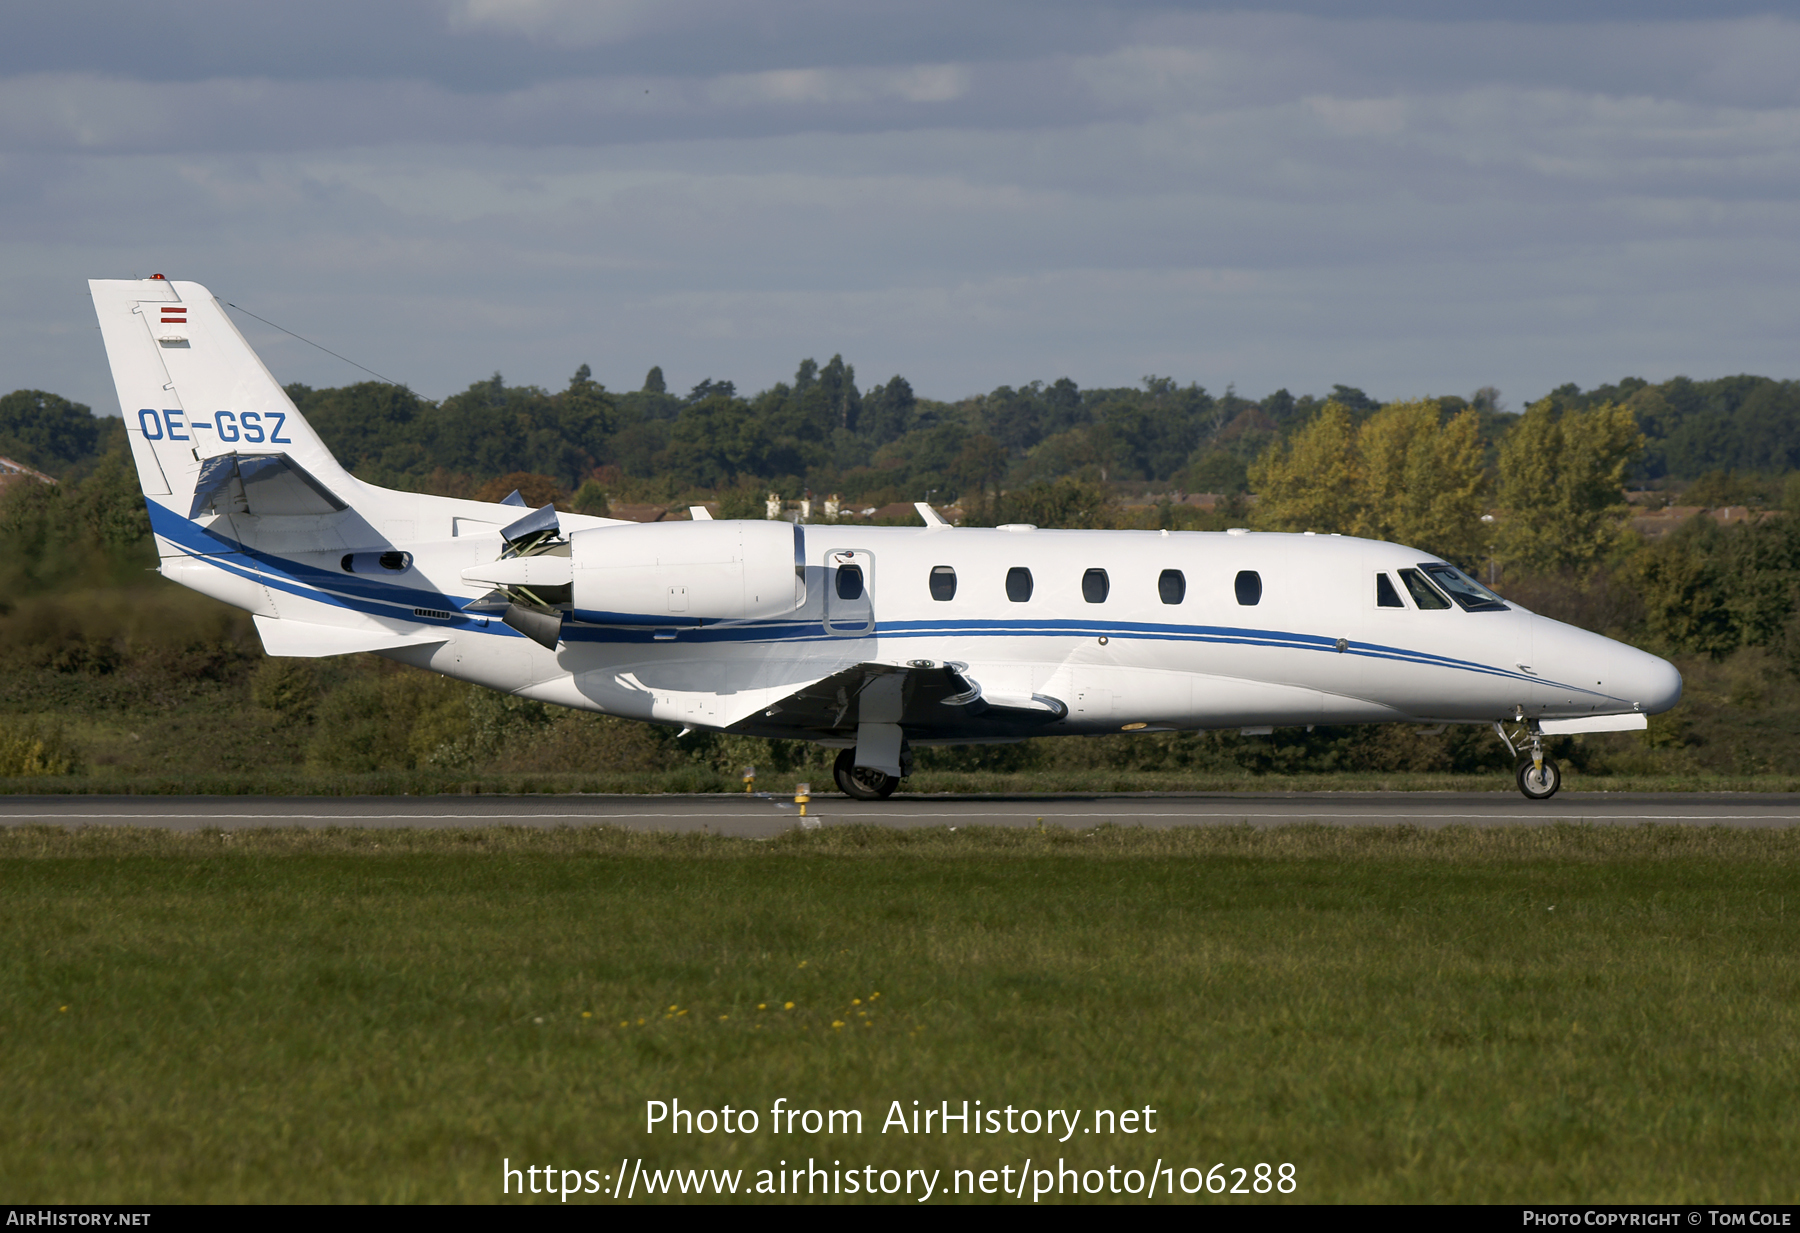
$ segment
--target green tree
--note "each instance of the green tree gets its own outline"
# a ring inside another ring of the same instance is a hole
[[[969,437],[954,463],[954,473],[961,486],[960,501],[970,522],[976,525],[994,523],[999,510],[1000,483],[1005,473],[1007,458],[1005,447],[984,432]]]
[[[1274,443],[1248,470],[1249,482],[1257,497],[1254,524],[1262,530],[1353,533],[1360,515],[1354,429],[1349,409],[1335,400],[1326,402],[1318,414],[1288,441]]]
[[[1693,534],[1683,533],[1647,547],[1632,560],[1632,582],[1644,598],[1646,631],[1660,647],[1671,653],[1703,654],[1719,658],[1736,648],[1740,641],[1727,598],[1728,581],[1717,559],[1706,552]]]
[[[421,477],[431,469],[429,432],[434,406],[405,387],[375,380],[346,386],[316,390],[298,383],[285,387],[287,394],[347,469],[369,482],[386,485],[404,484],[408,478]],[[437,463],[461,471],[484,469],[463,460],[452,458]]]
[[[1201,454],[1176,477],[1187,491],[1228,495],[1244,493],[1248,488],[1247,467],[1243,461],[1223,450],[1213,449]]]
[[[581,485],[572,498],[570,503],[573,510],[579,513],[602,517],[610,516],[610,504],[605,486],[595,477],[590,476]]]
[[[18,390],[0,397],[0,453],[28,466],[59,477],[77,463],[97,453],[104,424],[85,406],[41,390]]]
[[[1005,522],[1026,523],[1048,528],[1071,529],[1105,529],[1114,525],[1106,487],[1062,478],[1053,482],[1032,484],[1007,492],[1000,503]]]
[[[1484,551],[1486,537],[1481,519],[1486,482],[1478,412],[1467,409],[1440,426],[1441,407],[1436,399],[1389,404],[1373,414],[1357,433],[1360,508],[1354,533],[1365,537],[1419,547],[1469,567],[1476,564]]]
[[[1529,408],[1502,443],[1499,458],[1499,501],[1501,512],[1497,549],[1502,562],[1539,572],[1586,568],[1618,547],[1630,511],[1622,492],[1625,475],[1645,443],[1629,409],[1610,403],[1583,410],[1563,410],[1547,398]]]
[[[819,385],[824,397],[830,426],[852,431],[857,427],[861,406],[861,397],[856,388],[854,367],[845,363],[840,354],[834,354],[831,360],[819,373]]]
[[[525,504],[523,508],[538,509],[548,504],[566,508],[564,493],[555,477],[534,473],[518,471],[510,473],[490,480],[474,492],[473,499],[488,502],[500,502],[516,490]]]
[[[115,450],[104,457],[73,493],[73,502],[78,517],[95,542],[107,551],[118,552],[149,538],[150,530],[148,512],[134,463],[124,450]]]
[[[1441,423],[1442,407],[1436,398],[1387,404],[1356,426],[1351,409],[1333,399],[1287,443],[1276,442],[1248,471],[1258,497],[1254,523],[1270,530],[1334,532],[1402,543],[1472,566],[1483,550],[1482,498],[1485,486],[1479,416],[1468,409]]]
[[[1334,401],[1345,407],[1354,417],[1360,418],[1374,413],[1382,405],[1358,388],[1340,384],[1334,384],[1330,401]]]
[[[305,725],[312,721],[320,694],[316,668],[312,660],[305,659],[267,657],[250,674],[251,697],[256,704],[270,712],[277,722],[290,725]]]
[[[84,479],[49,485],[32,480],[19,480],[0,490],[0,532],[7,549],[0,553],[0,607],[7,598],[47,589],[65,588],[77,577],[92,585],[109,576],[117,581],[131,577],[156,560],[149,544],[149,520],[135,470],[122,445],[95,463]]]
[[[861,413],[857,426],[859,432],[874,445],[879,446],[899,438],[910,429],[917,400],[909,383],[897,374],[886,383],[876,385],[864,396]]]
[[[59,723],[0,718],[0,776],[47,776],[76,774],[82,769],[78,751]]]
[[[715,392],[684,408],[671,433],[669,447],[657,456],[657,465],[690,485],[715,488],[735,483],[738,477],[769,476],[773,445],[764,419],[755,415],[744,400]]]

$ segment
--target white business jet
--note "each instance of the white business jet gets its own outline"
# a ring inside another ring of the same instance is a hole
[[[204,286],[160,277],[89,283],[166,578],[251,612],[269,655],[321,657],[366,651],[518,696],[650,722],[812,742],[837,749],[836,782],[853,798],[885,798],[909,772],[914,747],[1068,735],[1390,722],[1491,725],[1518,762],[1516,780],[1527,798],[1548,799],[1561,775],[1542,748],[1545,734],[1636,729],[1680,699],[1680,674],[1665,660],[1510,605],[1453,566],[1409,547],[1333,535],[953,528],[923,503],[921,528],[709,520],[648,524],[386,490],[345,472]]]

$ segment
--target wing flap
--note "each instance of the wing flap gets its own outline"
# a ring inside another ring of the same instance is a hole
[[[898,724],[912,739],[1009,739],[1024,736],[1065,717],[1069,709],[1059,700],[1040,695],[983,697],[981,686],[968,676],[965,665],[935,664],[924,666],[867,662],[857,664],[798,689],[759,713],[734,725],[732,729],[760,735],[840,740],[853,739],[862,724]]]

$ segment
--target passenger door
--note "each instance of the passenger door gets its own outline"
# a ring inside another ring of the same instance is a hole
[[[841,549],[828,552],[825,559],[825,589],[824,626],[830,634],[845,637],[871,637],[875,631],[872,596],[873,578],[873,557],[865,550]]]

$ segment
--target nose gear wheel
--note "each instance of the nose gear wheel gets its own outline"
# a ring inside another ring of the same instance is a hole
[[[1555,795],[1560,787],[1561,778],[1559,766],[1550,758],[1543,758],[1541,768],[1535,765],[1532,759],[1528,758],[1519,762],[1516,769],[1516,778],[1520,791],[1529,799],[1536,801],[1546,800]]]

